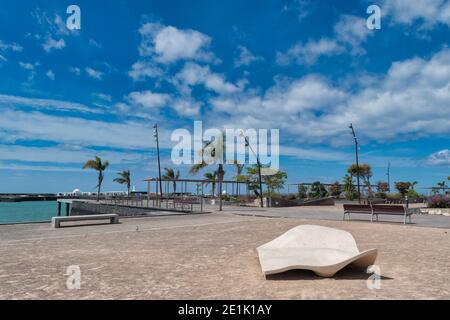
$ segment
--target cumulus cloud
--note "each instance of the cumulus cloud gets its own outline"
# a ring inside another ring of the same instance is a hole
[[[85,70],[86,74],[91,78],[97,80],[102,80],[103,78],[104,73],[101,71],[94,69],[90,67],[86,67]]]
[[[335,39],[326,38],[322,38],[318,40],[310,40],[305,43],[300,42],[291,47],[286,53],[277,52],[276,60],[279,65],[287,65],[293,62],[298,64],[309,65],[314,64],[319,58],[324,56],[328,57],[341,54],[346,51],[353,55],[364,54],[365,50],[361,46],[371,34],[371,30],[366,27],[366,19],[350,15],[342,15],[334,27]]]
[[[132,65],[132,67],[128,74],[134,81],[142,81],[148,78],[154,78],[162,76],[164,73],[162,69],[154,64],[154,63],[147,61],[138,61]]]
[[[167,26],[157,23],[145,23],[139,30],[142,40],[139,49],[141,56],[148,57],[150,56],[160,63],[165,64],[169,64],[181,60],[213,61],[214,56],[209,50],[211,39],[209,36],[194,30],[188,29],[184,30],[171,26]]]
[[[126,103],[120,103],[116,105],[117,109],[123,112],[129,112],[133,109],[133,114],[142,118],[148,118],[150,113],[154,114],[154,111],[159,111],[161,108],[166,107],[173,109],[178,115],[191,118],[199,114],[202,104],[194,99],[187,93],[176,96],[172,96],[164,93],[158,93],[147,90],[145,91],[140,91],[132,92],[125,97]]]
[[[446,149],[442,150],[432,154],[428,157],[426,162],[431,165],[442,166],[450,166],[450,151],[449,149]]]
[[[132,104],[138,105],[143,107],[149,109],[161,108],[167,104],[170,98],[171,97],[167,94],[155,93],[147,90],[142,92],[132,92],[127,96],[127,100]]]
[[[180,115],[187,117],[193,117],[197,116],[200,112],[201,107],[201,103],[189,97],[182,97],[173,100],[173,107],[176,112]]]
[[[334,31],[339,42],[350,46],[352,54],[361,54],[366,52],[361,48],[361,44],[374,32],[369,30],[366,25],[366,20],[363,18],[350,15],[342,15],[334,27]]]
[[[356,92],[345,90],[319,77],[309,76],[296,80],[280,82],[261,95],[249,91],[229,97],[220,97],[209,99],[214,110],[228,116],[222,121],[250,127],[282,128],[286,132],[296,137],[296,141],[312,143],[342,144],[348,141],[348,125],[351,121],[359,130],[362,137],[380,142],[387,141],[398,141],[433,136],[448,136],[450,132],[450,62],[450,49],[444,49],[428,59],[416,58],[394,63],[384,77],[380,77],[379,81],[366,86],[362,85]]]
[[[287,65],[293,62],[300,64],[310,65],[314,63],[322,56],[330,56],[342,53],[344,49],[337,41],[330,39],[326,38],[322,38],[319,40],[310,40],[305,43],[299,42],[289,49],[286,53],[282,53],[278,52],[276,58],[277,63],[281,65]]]
[[[245,47],[244,46],[240,46],[238,47],[239,53],[238,57],[234,59],[234,66],[236,67],[247,66],[255,62],[262,61],[263,59],[262,57],[256,56]]]
[[[384,0],[382,6],[382,14],[389,16],[394,23],[398,23],[408,25],[415,23],[419,23],[423,28],[430,28],[438,24],[445,24],[450,26],[450,1],[446,0],[418,0],[413,2],[406,0]]]
[[[48,36],[46,42],[42,44],[42,46],[47,53],[51,52],[53,50],[59,50],[63,49],[66,45],[65,40],[61,38],[61,39],[58,40],[54,39],[50,36]]]
[[[207,89],[215,92],[219,94],[229,94],[237,92],[242,90],[242,88],[232,83],[226,81],[223,75],[216,73],[212,72],[209,66],[201,66],[195,63],[190,62],[185,64],[183,68],[174,78],[175,83],[182,87],[185,86],[190,87],[198,85],[203,85]],[[187,87],[181,90],[188,91]]]

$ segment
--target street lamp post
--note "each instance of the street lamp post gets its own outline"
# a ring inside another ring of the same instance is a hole
[[[391,164],[392,163],[388,162],[387,172],[386,175],[387,173],[388,185],[388,192],[392,191],[391,190],[390,183],[390,170]]]
[[[255,156],[257,160],[258,171],[258,175],[260,194],[260,205],[262,209],[264,207],[263,198],[262,178],[261,169],[261,164],[259,159],[259,155],[255,153],[249,142],[247,137],[244,137],[245,139],[246,146],[249,147],[249,148]]]
[[[352,134],[354,138],[355,144],[356,161],[357,171],[357,182],[358,198],[358,202],[361,203],[360,183],[360,178],[359,163],[358,146],[358,142],[353,125],[351,123],[349,127],[352,131]]]
[[[156,124],[152,127],[154,128],[154,132],[153,135],[157,145],[157,160],[158,164],[159,182],[159,189],[160,193],[161,201],[163,200],[162,183],[161,175],[160,156],[159,142],[158,125]]]

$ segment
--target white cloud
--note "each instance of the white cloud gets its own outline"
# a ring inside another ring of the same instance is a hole
[[[83,146],[100,146],[115,147],[135,149],[150,148],[153,142],[147,137],[151,136],[151,129],[148,125],[130,122],[107,122],[96,120],[91,120],[68,116],[55,116],[49,115],[39,112],[26,112],[15,110],[5,108],[2,112],[2,117],[0,117],[0,133],[7,135],[16,139],[54,141],[59,143],[80,145]]]
[[[262,57],[256,56],[252,53],[245,47],[243,46],[239,46],[238,48],[239,52],[239,56],[234,60],[234,63],[235,67],[247,66],[255,62],[262,61],[263,59]]]
[[[336,36],[340,43],[346,44],[350,45],[352,54],[361,54],[366,52],[361,48],[361,44],[374,32],[369,30],[366,25],[366,20],[363,18],[350,15],[343,15],[335,26],[334,29]]]
[[[8,52],[21,52],[23,49],[23,47],[16,43],[6,43],[1,40],[0,41],[0,62],[6,62],[7,60],[6,56]]]
[[[126,160],[127,162],[132,161],[138,161],[144,158],[141,154],[130,151],[119,152],[111,151],[100,151],[87,148],[62,144],[54,147],[37,147],[13,145],[0,145],[0,161],[5,161],[42,162],[63,164],[82,163],[95,155],[97,155],[108,160],[112,164],[119,164]]]
[[[0,52],[10,51],[17,52],[21,52],[23,49],[23,47],[16,43],[6,43],[0,40]]]
[[[156,23],[146,23],[139,29],[142,39],[139,49],[141,56],[148,57],[154,57],[155,60],[163,64],[169,64],[181,60],[213,61],[214,55],[208,50],[212,39],[208,36],[195,30],[188,29],[184,30],[176,28],[172,26],[166,26]]]
[[[177,84],[182,87],[185,86],[189,87],[199,85],[203,85],[206,89],[211,90],[217,93],[222,94],[229,94],[237,92],[242,90],[242,88],[225,80],[223,75],[216,73],[212,72],[208,66],[201,66],[195,63],[187,62],[181,71],[176,75],[174,79]],[[185,91],[188,91],[186,87],[181,89]]]
[[[445,149],[438,152],[431,154],[427,159],[427,163],[431,165],[442,166],[449,166],[450,168],[450,151],[449,149]]]
[[[81,72],[80,68],[76,67],[72,67],[69,69],[69,73],[70,72],[78,76],[82,73]]]
[[[69,35],[71,31],[67,28],[66,23],[60,16],[56,14],[53,23],[53,27],[56,34],[63,35]]]
[[[170,96],[166,94],[154,93],[150,91],[145,91],[141,92],[133,92],[128,95],[127,99],[131,104],[135,104],[149,109],[160,108],[164,106],[169,102]]]
[[[316,76],[309,76],[298,80],[290,81],[282,81],[273,87],[266,91],[262,97],[254,94],[248,94],[236,97],[222,97],[214,98],[210,100],[216,111],[239,115],[237,119],[244,115],[249,117],[241,122],[253,119],[264,118],[263,122],[277,122],[281,120],[280,125],[289,127],[293,127],[291,121],[297,118],[309,118],[316,111],[325,110],[343,102],[347,96],[345,92],[334,88],[323,79]]]
[[[74,111],[86,113],[98,113],[98,110],[93,109],[86,106],[78,103],[58,100],[48,99],[43,99],[29,98],[17,96],[7,95],[0,94],[0,106],[7,107],[17,106],[26,107],[30,107],[34,109],[41,110],[53,110],[70,111]]]
[[[31,63],[27,63],[20,61],[22,62],[19,62],[20,67],[21,67],[26,70],[34,70],[36,65]]]
[[[430,28],[438,24],[445,24],[450,26],[450,1],[446,0],[417,0],[413,2],[405,0],[384,0],[382,6],[382,14],[390,16],[393,22],[408,25],[418,22],[423,28]]]
[[[330,56],[339,54],[343,52],[344,48],[334,40],[326,38],[322,38],[318,41],[312,40],[307,41],[309,42],[303,43],[299,42],[288,50],[286,53],[282,53],[278,52],[276,59],[278,64],[282,65],[286,65],[292,62],[292,61],[301,64],[310,65],[314,63],[322,56]]]
[[[47,77],[51,80],[55,80],[55,75],[53,71],[52,70],[48,70],[46,74]]]
[[[66,45],[65,40],[61,38],[62,39],[56,40],[54,39],[50,36],[48,36],[46,42],[42,45],[44,49],[47,53],[51,52],[53,50],[59,50],[63,49]]]
[[[89,77],[94,79],[97,80],[102,80],[104,73],[101,71],[94,69],[90,67],[86,67],[85,70],[85,71]]]
[[[163,75],[163,73],[162,69],[154,65],[153,63],[144,61],[138,61],[132,65],[132,69],[128,72],[128,75],[135,81],[142,81],[146,79],[147,78],[155,78]]]
[[[298,64],[309,65],[314,64],[321,56],[333,56],[341,54],[346,51],[346,47],[350,47],[350,53],[353,55],[365,54],[365,50],[361,46],[373,32],[367,28],[365,19],[360,17],[349,15],[342,15],[334,27],[335,39],[326,38],[322,38],[318,40],[310,40],[305,43],[300,42],[291,47],[286,53],[278,52],[276,58],[278,65],[287,65],[293,62]]]
[[[201,103],[198,102],[192,99],[187,97],[182,97],[184,98],[180,98],[173,100],[173,107],[176,111],[179,114],[183,116],[190,117],[194,117],[199,115],[201,107]]]
[[[312,11],[311,4],[313,3],[309,0],[295,0],[293,1],[288,3],[283,6],[282,11],[283,12],[296,11],[297,13],[299,22],[300,22],[310,15]]]
[[[110,95],[105,94],[101,93],[95,93],[91,94],[96,98],[107,102],[112,102],[112,96]]]
[[[362,139],[380,141],[401,141],[427,137],[444,137],[450,135],[450,49],[444,49],[427,60],[418,58],[398,62],[393,64],[385,76],[380,78],[378,82],[363,85],[357,90],[345,90],[319,77],[307,76],[297,80],[288,79],[281,81],[261,95],[256,92],[249,91],[226,97],[220,97],[209,99],[214,111],[222,115],[214,118],[223,123],[235,126],[261,128],[281,128],[286,135],[297,142],[320,143],[338,145],[351,143],[348,130],[349,123],[353,122]]]

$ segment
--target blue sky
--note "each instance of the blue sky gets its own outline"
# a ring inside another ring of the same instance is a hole
[[[95,173],[80,170],[84,161],[98,154],[112,163],[105,179],[105,190],[121,190],[112,181],[117,171],[131,169],[137,189],[145,189],[143,178],[156,175],[155,143],[152,138],[152,124],[158,122],[161,132],[163,166],[175,167],[170,161],[171,148],[170,133],[177,128],[193,129],[193,120],[202,120],[205,127],[234,128],[280,129],[281,168],[288,172],[289,182],[340,181],[353,158],[353,141],[347,124],[354,123],[361,145],[361,161],[372,164],[374,173],[373,181],[385,180],[387,163],[391,162],[392,181],[419,181],[419,187],[431,186],[450,175],[450,48],[450,2],[446,0],[314,1],[135,1],[21,1],[2,3],[0,16],[0,192],[49,192],[70,191],[75,188],[91,192],[95,185]],[[71,31],[66,28],[66,9],[71,3],[81,7],[81,30]],[[372,4],[381,6],[381,30],[370,30],[366,27],[367,7]],[[226,170],[228,178],[233,177],[235,169],[229,166]],[[187,177],[187,166],[180,166],[182,176]]]

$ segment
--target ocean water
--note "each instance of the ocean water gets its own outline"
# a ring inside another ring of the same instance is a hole
[[[0,202],[0,224],[13,223],[33,222],[50,221],[52,217],[57,215],[57,201],[32,201],[28,202]],[[62,207],[62,214],[66,213],[64,204]]]

